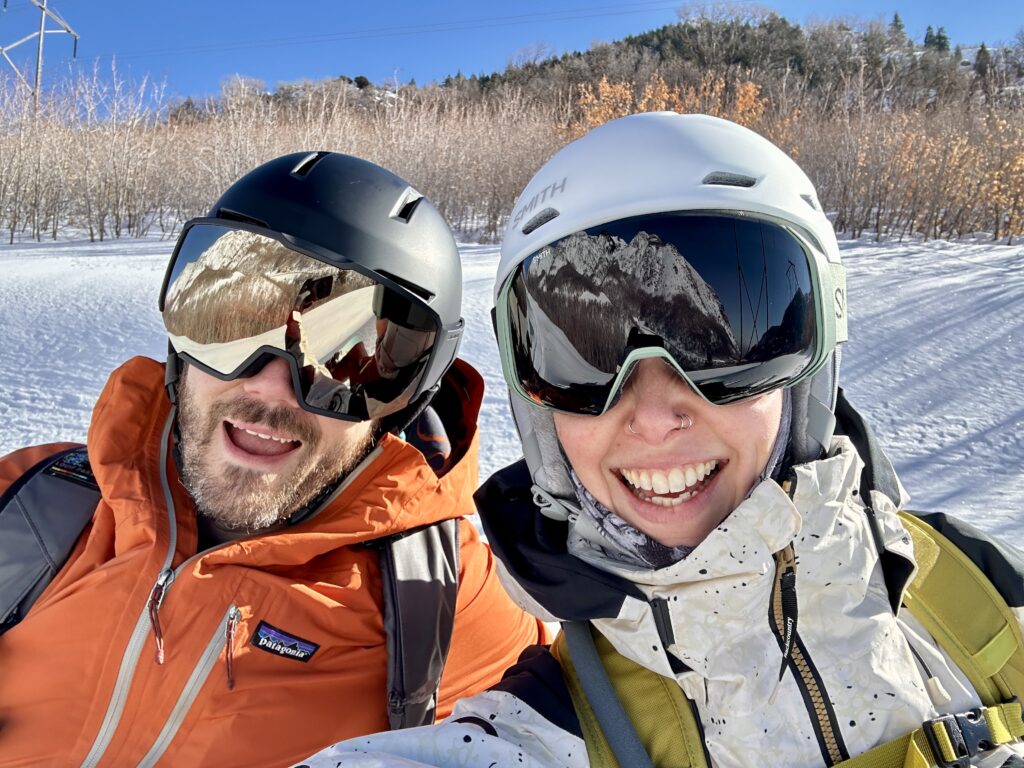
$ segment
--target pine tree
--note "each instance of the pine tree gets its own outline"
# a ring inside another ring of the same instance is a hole
[[[930,49],[934,48],[935,44],[935,37],[932,26],[929,25],[926,30],[923,45],[925,49]]]
[[[898,12],[895,12],[889,26],[890,31],[901,36],[905,34],[905,26]]]
[[[974,65],[974,71],[978,76],[983,78],[987,76],[991,68],[991,55],[984,43],[982,43],[976,54]]]
[[[936,50],[940,52],[947,53],[950,51],[950,40],[943,26],[940,26],[934,36],[934,45]]]
[[[904,47],[907,39],[906,37],[904,24],[898,13],[895,13],[887,29],[887,43],[889,51],[899,51]]]

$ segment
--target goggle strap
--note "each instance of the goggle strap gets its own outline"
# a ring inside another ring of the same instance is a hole
[[[833,412],[827,406],[812,395],[807,401],[807,426],[806,435],[818,443],[824,452],[828,451],[834,432],[836,424],[836,418]]]
[[[836,337],[836,343],[846,342],[848,338],[846,287],[846,271],[843,265],[829,262],[833,290],[835,317]]]

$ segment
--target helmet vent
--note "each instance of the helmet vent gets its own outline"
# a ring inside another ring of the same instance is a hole
[[[702,183],[706,185],[715,185],[730,186],[748,188],[756,184],[756,178],[740,174],[725,172],[712,172],[703,178]]]
[[[376,272],[408,290],[411,293],[429,302],[435,297],[434,293],[419,285],[385,270],[377,269]]]
[[[816,200],[813,195],[807,194],[801,194],[800,196],[813,210],[818,211],[820,210]]]
[[[324,151],[311,153],[304,157],[295,167],[291,172],[291,174],[300,178],[305,178],[312,170],[316,163],[331,153]]]
[[[523,227],[521,231],[523,235],[528,235],[537,229],[560,215],[559,211],[550,207],[541,211],[529,220]]]
[[[409,186],[399,198],[394,207],[390,216],[392,218],[403,222],[408,223],[419,204],[424,199],[421,194]]]
[[[214,217],[221,219],[254,225],[269,229],[270,228],[267,222],[227,208],[218,208]]]

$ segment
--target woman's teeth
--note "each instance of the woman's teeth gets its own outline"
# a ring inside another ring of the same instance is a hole
[[[718,461],[711,461],[675,467],[668,471],[655,469],[621,469],[620,474],[633,492],[641,499],[662,506],[675,506],[691,499],[706,485],[705,481],[718,467]]]

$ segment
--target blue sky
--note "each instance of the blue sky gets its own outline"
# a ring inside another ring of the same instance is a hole
[[[216,94],[222,81],[236,74],[263,80],[271,90],[280,82],[363,74],[375,83],[442,80],[448,73],[480,74],[501,70],[519,54],[540,48],[557,52],[588,49],[594,42],[610,41],[676,21],[681,2],[659,0],[519,0],[511,6],[458,0],[441,3],[382,0],[352,3],[339,0],[239,1],[178,0],[174,3],[133,0],[47,0],[80,36],[77,60],[71,60],[72,38],[48,33],[44,46],[44,82],[66,71],[69,66],[90,69],[97,62],[105,73],[116,56],[119,71],[136,80],[145,75],[166,83],[167,93],[175,97]],[[890,20],[899,11],[909,34],[920,43],[927,26],[944,26],[954,45],[1007,42],[1024,26],[1023,0],[982,0],[972,3],[936,3],[917,0],[895,4],[873,0],[826,3],[803,0],[769,0],[757,3],[797,23],[834,18]],[[7,0],[7,10],[0,14],[0,47],[6,47],[38,29],[40,11],[27,0]],[[33,39],[8,53],[31,82],[34,73],[36,44]],[[0,75],[14,74],[9,64],[0,57]]]

